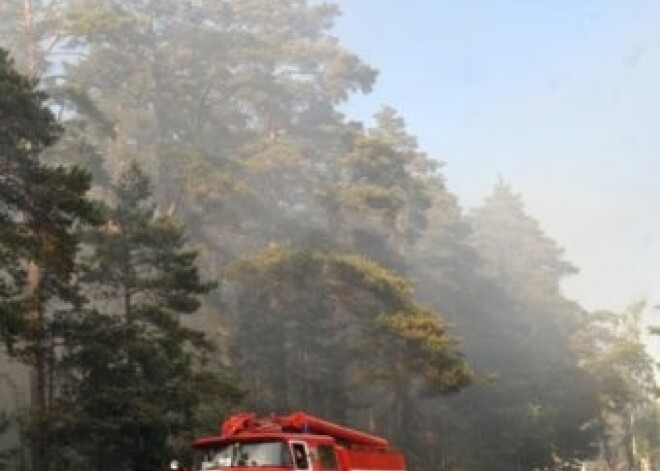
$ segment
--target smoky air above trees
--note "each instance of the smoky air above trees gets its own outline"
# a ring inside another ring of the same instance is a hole
[[[386,436],[405,452],[410,470],[527,470],[553,467],[556,462],[598,458],[633,469],[640,456],[651,456],[658,443],[652,429],[653,364],[641,343],[640,304],[624,312],[590,312],[563,295],[559,284],[578,270],[564,255],[560,244],[543,232],[516,190],[501,180],[478,208],[465,212],[445,183],[441,164],[418,146],[400,111],[387,106],[375,111],[372,125],[352,120],[339,110],[354,94],[371,92],[378,70],[344,47],[331,28],[339,12],[335,5],[295,0],[156,1],[10,0],[0,3],[0,297],[2,445],[0,468],[23,470],[158,470],[172,457],[187,457],[193,437],[216,432],[222,417],[239,410],[285,413],[300,410]],[[616,426],[617,419],[635,416],[637,425]]]

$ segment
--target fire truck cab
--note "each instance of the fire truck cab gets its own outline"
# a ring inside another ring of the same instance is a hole
[[[352,429],[300,412],[285,416],[273,416],[259,419],[252,412],[233,415],[222,424],[220,435],[201,438],[194,442],[195,455],[193,471],[211,471],[241,468],[235,471],[280,471],[284,469],[299,471],[405,471],[405,463],[402,453],[392,448],[385,439]]]

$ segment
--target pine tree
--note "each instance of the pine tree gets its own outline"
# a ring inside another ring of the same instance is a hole
[[[287,186],[269,185],[263,168],[289,173],[296,153],[284,159],[281,150],[303,150],[309,164],[322,146],[305,142],[312,120],[319,126],[336,124],[340,117],[332,108],[354,91],[369,91],[376,72],[337,44],[329,29],[338,11],[335,6],[290,0],[277,0],[268,4],[245,0],[213,1],[207,0],[186,4],[171,0],[146,1],[134,5],[112,0],[100,7],[96,1],[73,2],[63,17],[68,19],[64,29],[88,49],[86,57],[66,72],[72,82],[88,84],[104,110],[116,123],[117,138],[108,150],[108,166],[116,175],[127,161],[138,158],[154,178],[157,199],[166,207],[173,206],[191,218],[222,213],[224,223],[237,200],[254,211],[256,219],[279,213],[278,206],[306,188],[307,181],[292,178]],[[211,231],[215,241],[219,231],[227,232],[227,224],[216,224]],[[252,223],[247,212],[240,215],[243,225]],[[230,236],[221,241],[228,245],[238,242]],[[305,201],[304,195],[296,195],[296,201]]]
[[[478,296],[483,304],[473,312],[482,314],[483,331],[479,342],[471,343],[469,357],[477,369],[485,374],[494,374],[496,380],[490,385],[476,388],[458,402],[463,411],[471,411],[466,418],[482,443],[482,448],[494,452],[488,458],[493,469],[510,469],[513,463],[524,463],[527,467],[551,465],[554,454],[565,457],[588,446],[589,436],[580,431],[580,426],[589,420],[591,404],[589,379],[578,369],[578,358],[571,349],[571,335],[581,320],[582,312],[579,306],[564,297],[560,288],[560,281],[577,270],[564,259],[562,248],[542,231],[537,221],[526,212],[522,198],[500,181],[484,204],[471,212],[468,219],[472,230],[469,240],[482,262],[482,280]],[[506,435],[496,432],[506,425]],[[473,337],[477,331],[471,330]]]
[[[601,456],[611,468],[637,469],[639,456],[635,443],[642,441],[642,435],[634,424],[643,417],[643,413],[653,406],[654,398],[657,393],[653,359],[647,351],[642,335],[643,330],[642,317],[646,304],[641,302],[632,305],[622,312],[599,311],[589,313],[574,336],[574,346],[581,360],[581,366],[594,383],[595,405],[590,411],[593,415],[589,424],[600,445]]]
[[[228,273],[228,290],[224,297],[231,301],[240,370],[244,372],[253,404],[285,410],[302,405],[316,413],[342,420],[365,421],[359,425],[373,428],[374,422],[365,418],[376,410],[385,417],[379,424],[382,432],[398,439],[401,445],[411,445],[409,430],[416,428],[406,420],[407,406],[422,393],[425,397],[456,392],[469,384],[472,375],[458,350],[457,344],[438,315],[422,308],[411,300],[411,287],[405,279],[362,257],[325,252],[274,247],[256,256],[235,264]]]
[[[206,367],[211,348],[203,333],[186,326],[184,318],[198,311],[201,296],[209,292],[215,284],[202,281],[195,265],[197,252],[187,247],[184,227],[168,215],[159,216],[152,201],[149,178],[136,164],[132,164],[121,176],[115,188],[116,206],[109,210],[106,226],[89,239],[80,282],[89,302],[78,310],[76,316],[62,319],[61,328],[67,333],[61,367],[65,380],[63,387],[68,393],[60,398],[58,431],[61,449],[70,451],[63,458],[67,466],[99,469],[130,469],[136,471],[155,469],[172,456],[174,442],[188,438],[200,424],[198,415],[204,402],[218,411],[231,399],[239,396],[240,392]]]
[[[376,127],[365,130],[355,130],[350,147],[345,152],[340,161],[341,178],[334,182],[338,188],[338,223],[332,230],[341,232],[357,250],[400,272],[405,272],[407,268],[404,261],[426,225],[426,213],[430,206],[430,198],[428,184],[438,178],[437,167],[424,153],[418,150],[415,139],[406,130],[403,118],[392,108],[386,107],[375,115]]]
[[[0,5],[0,37],[14,58],[17,70],[31,78],[40,78],[40,90],[46,91],[49,97],[49,107],[57,117],[59,123],[66,131],[59,136],[57,143],[48,149],[48,161],[80,166],[93,173],[95,185],[107,184],[107,177],[97,145],[112,135],[112,124],[98,108],[87,92],[82,86],[63,80],[63,73],[71,63],[76,63],[83,54],[72,42],[73,38],[67,32],[64,22],[66,17],[64,13],[70,2],[66,0],[5,0]]]
[[[4,222],[0,237],[0,262],[2,301],[2,334],[10,346],[16,338],[19,342],[19,350],[11,350],[32,368],[31,415],[31,452],[34,469],[47,469],[46,421],[51,399],[50,373],[56,340],[51,326],[54,306],[76,300],[76,293],[71,283],[79,239],[78,230],[83,224],[99,222],[97,206],[86,198],[91,182],[89,173],[75,166],[48,165],[42,161],[44,152],[55,144],[62,131],[46,104],[47,95],[37,90],[37,82],[16,72],[6,52],[0,49],[0,166],[3,170],[0,174],[0,218]]]

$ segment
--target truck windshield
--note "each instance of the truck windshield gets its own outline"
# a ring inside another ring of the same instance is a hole
[[[260,441],[258,442],[235,442],[212,445],[197,449],[194,465],[195,471],[202,471],[236,467],[291,467],[291,458],[288,449],[282,441]]]

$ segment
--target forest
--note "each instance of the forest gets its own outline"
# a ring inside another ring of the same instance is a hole
[[[523,196],[501,179],[480,206],[465,212],[445,183],[442,162],[421,149],[400,111],[386,105],[374,112],[373,124],[353,120],[340,110],[353,94],[371,92],[378,70],[341,45],[332,28],[340,10],[335,4],[298,0],[2,0],[0,10],[0,470],[160,470],[173,457],[186,458],[192,438],[218,432],[219,422],[232,412],[286,413],[302,410],[384,436],[404,451],[410,471],[532,471],[598,459],[614,470],[639,470],[644,462],[655,464],[660,442],[653,360],[643,345],[642,300],[622,312],[590,311],[562,294],[561,282],[579,271],[526,209]]]

